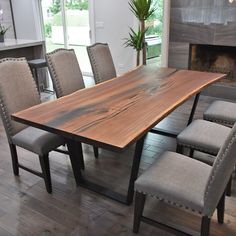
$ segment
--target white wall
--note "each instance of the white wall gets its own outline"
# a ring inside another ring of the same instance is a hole
[[[129,9],[128,0],[90,0],[90,2],[93,1],[94,15],[94,26],[95,30],[94,39],[95,42],[107,42],[109,45],[115,65],[118,74],[124,73],[130,69],[134,68],[135,64],[135,51],[130,48],[125,48],[124,43],[124,38],[128,37],[129,27],[133,27],[133,25],[137,24],[136,20],[134,16]]]
[[[12,0],[12,5],[15,24],[16,33],[16,37],[19,39],[27,39],[40,40],[42,39],[42,35],[40,23],[40,18],[39,11],[38,0]]]

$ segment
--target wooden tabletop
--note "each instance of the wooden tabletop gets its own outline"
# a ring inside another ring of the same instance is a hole
[[[71,139],[114,150],[120,150],[139,139],[143,135],[178,106],[188,99],[188,98],[197,93],[210,84],[224,77],[225,74],[201,72],[186,70],[178,70],[170,68],[158,68],[155,66],[141,66],[134,70],[119,77],[90,88],[84,89],[59,99],[41,104],[20,112],[13,114],[12,118],[17,121],[36,127],[59,134]]]

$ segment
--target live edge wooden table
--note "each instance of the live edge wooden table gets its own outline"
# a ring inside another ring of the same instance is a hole
[[[132,203],[134,191],[134,182],[137,178],[144,141],[145,136],[152,128],[172,111],[193,95],[198,94],[203,88],[224,77],[224,74],[201,72],[186,70],[179,70],[171,68],[158,68],[155,66],[142,66],[121,76],[87,89],[80,90],[72,94],[53,101],[47,102],[13,114],[12,118],[16,121],[63,136],[66,140],[70,156],[73,171],[75,178],[77,184],[121,202],[129,205]],[[83,156],[81,142],[89,144],[114,151],[121,151],[130,145],[136,142],[127,194],[125,196],[97,184],[91,182],[83,177],[81,169],[83,161]],[[196,108],[193,105],[192,114]]]

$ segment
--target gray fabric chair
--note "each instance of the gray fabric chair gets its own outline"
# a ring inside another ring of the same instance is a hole
[[[116,72],[112,57],[110,51],[108,44],[104,43],[96,43],[92,45],[87,47],[87,50],[91,65],[94,76],[95,83],[97,84],[111,79],[115,77],[116,77]]]
[[[203,120],[194,120],[191,124],[184,129],[177,137],[177,152],[182,153],[182,148],[185,147],[207,153],[213,155],[217,155],[218,152],[231,130],[231,128],[215,123]]]
[[[215,158],[226,139],[231,130],[231,128],[215,123],[203,120],[195,120],[187,127],[177,136],[177,153],[183,153],[183,148],[190,148],[190,157],[193,157],[193,153],[195,150],[206,153],[211,155],[204,156],[200,155],[194,157],[194,158],[206,163],[206,164],[213,165]],[[231,196],[231,187],[232,181],[231,177],[226,192],[227,196]]]
[[[76,55],[73,49],[66,49],[60,48],[46,54],[46,58],[49,70],[52,80],[54,89],[56,93],[57,98],[70,94],[78,90],[85,88],[85,87],[82,74],[78,63]]]
[[[68,95],[78,90],[85,88],[83,78],[75,52],[73,49],[66,49],[60,48],[46,54],[46,59],[51,77],[53,84],[54,89],[56,93],[57,98],[59,98],[63,96]],[[97,159],[98,156],[98,148],[94,147],[93,146],[94,152],[94,154]],[[84,164],[82,162],[82,168],[84,168]]]
[[[43,178],[45,182],[46,188],[50,194],[52,191],[49,162],[48,153],[58,147],[65,143],[64,139],[57,135],[41,130],[18,123],[11,120],[11,114],[38,104],[41,102],[39,96],[36,85],[27,62],[25,58],[13,59],[15,58],[8,58],[0,60],[0,113],[7,136],[11,152],[13,171],[15,175],[19,175],[19,167],[24,169]],[[40,163],[42,169],[42,173],[38,172],[20,164],[18,161],[16,146],[26,149],[38,155]]]
[[[220,150],[212,167],[204,163],[177,153],[170,152],[166,152],[157,158],[156,162],[139,177],[135,183],[135,189],[136,193],[133,230],[136,234],[139,231],[140,221],[143,221],[164,227],[169,230],[171,228],[169,227],[143,216],[143,211],[146,195],[165,201],[170,204],[192,210],[198,213],[202,216],[201,229],[201,235],[205,236],[209,235],[211,217],[217,207],[218,222],[223,224],[224,218],[224,208],[225,196],[224,192],[236,162],[236,124],[235,124]]]
[[[220,123],[220,124],[232,127],[236,121],[236,103],[224,101],[216,101],[212,103],[204,113],[203,116],[204,119],[213,122]]]

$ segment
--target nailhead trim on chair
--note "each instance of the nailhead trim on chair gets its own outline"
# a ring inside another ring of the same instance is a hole
[[[161,201],[163,201],[171,205],[178,206],[176,207],[183,208],[189,210],[193,211],[191,212],[196,212],[201,215],[202,215],[204,214],[200,211],[198,211],[190,207],[182,205],[183,204],[179,204],[170,200],[159,197],[155,195],[153,195],[149,193],[143,191],[137,190],[134,191],[141,193],[145,195],[147,195],[151,197],[155,198]]]
[[[95,43],[94,45],[87,47],[87,50],[89,55],[91,59],[91,61],[95,68],[95,71],[92,66],[95,82],[96,80],[96,84],[102,82],[102,78],[100,78],[99,73],[96,72],[100,69],[97,68],[97,64],[93,54],[91,51],[92,48],[98,45],[101,45],[108,46],[108,44],[99,43]]]
[[[64,51],[68,52],[69,51],[74,52],[74,49],[70,49],[58,48],[60,49],[55,49],[55,50],[51,52],[46,54],[46,58],[49,66],[49,70],[51,73],[53,77],[53,79],[55,82],[54,87],[55,85],[55,88],[56,94],[58,98],[63,96],[63,91],[59,81],[58,76],[54,68],[53,63],[51,59],[50,55],[54,55],[56,53],[60,51]]]
[[[209,192],[209,190],[214,179],[215,173],[216,172],[220,165],[220,164],[227,154],[229,150],[231,145],[235,142],[236,138],[236,134],[235,133],[228,145],[226,149],[225,150],[225,151],[217,161],[216,163],[216,167],[213,172],[211,176],[210,175],[209,179],[210,177],[209,184],[206,189],[204,196],[204,198],[205,200]]]
[[[2,119],[7,132],[6,132],[8,139],[8,140],[11,144],[12,142],[11,136],[15,135],[14,134],[13,128],[11,122],[10,123],[11,118],[6,106],[6,102],[4,100],[3,94],[5,94],[1,91],[1,87],[0,90],[0,105],[1,107],[0,112],[2,116],[3,119]],[[0,59],[0,63],[3,63],[7,61],[22,61],[27,63],[27,62],[26,58],[22,57],[20,58],[6,58]],[[28,65],[28,71],[32,76],[32,73]],[[36,83],[35,82],[34,84],[36,91],[37,89]]]
[[[0,105],[1,107],[0,112],[1,114],[3,119],[2,119],[7,131],[8,131],[7,134],[8,140],[11,141],[11,137],[13,134],[13,128],[10,122],[9,123],[10,116],[8,112],[7,113],[7,109],[4,101],[2,96],[1,95],[2,94],[3,94],[1,90],[1,89],[0,87]]]
[[[0,59],[0,63],[2,63],[8,61],[22,61],[27,63],[28,65],[27,59],[24,57],[20,57],[22,58],[6,58]],[[33,75],[31,70],[30,69],[29,64],[28,67],[28,72],[32,75],[32,79],[33,77]],[[36,90],[37,90],[37,85],[35,81],[33,80],[35,82],[33,83]]]
[[[235,124],[234,123],[228,122],[225,120],[212,119],[208,118],[205,114],[204,116],[204,120],[205,120],[216,123],[224,125],[233,128],[231,127]]]
[[[0,59],[0,63],[2,63],[6,61],[26,61],[26,62],[28,61],[24,58],[26,57],[21,57],[19,58],[6,58]]]

